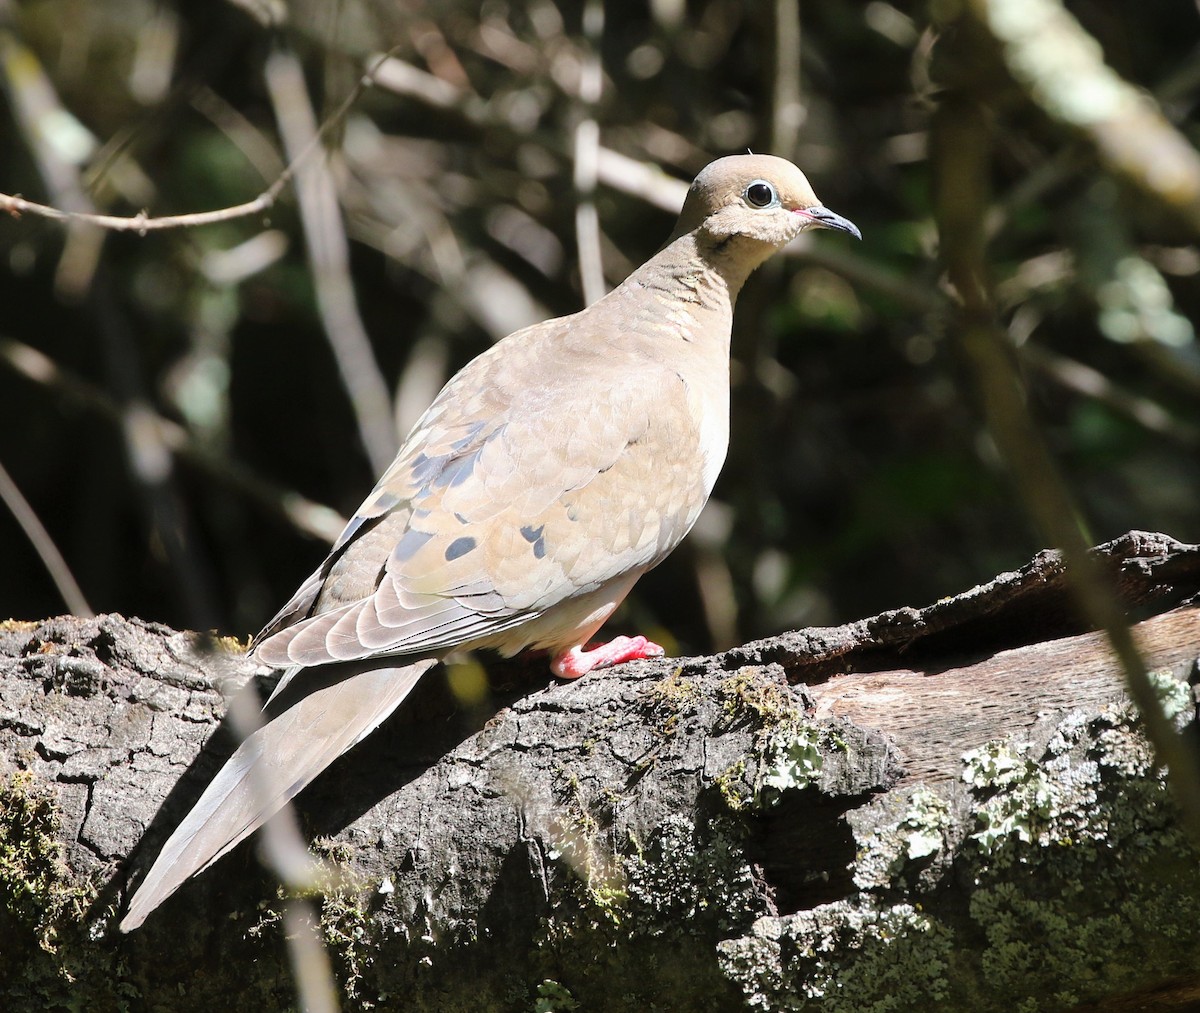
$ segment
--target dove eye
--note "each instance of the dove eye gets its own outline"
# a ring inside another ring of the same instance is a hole
[[[745,199],[752,206],[758,208],[764,208],[778,202],[774,187],[762,180],[756,180],[748,185],[745,192]]]

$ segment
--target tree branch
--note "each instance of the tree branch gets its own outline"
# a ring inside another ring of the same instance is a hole
[[[980,1012],[1060,1009],[1063,995],[1113,1011],[1135,993],[1145,1009],[1182,1009],[1195,987],[1200,901],[1190,848],[1101,634],[1080,632],[1060,555],[1046,552],[1018,571],[923,609],[900,610],[836,629],[799,631],[710,658],[638,663],[558,686],[519,664],[489,665],[493,699],[479,710],[456,708],[448,682],[428,676],[403,712],[340,761],[303,796],[300,809],[317,850],[341,871],[320,912],[348,1009],[402,1001],[413,1011],[532,1007],[540,995],[604,1010],[782,1008],[801,995],[811,1010],[969,1008]],[[233,993],[246,1008],[284,1008],[287,966],[276,928],[286,907],[244,847],[192,882],[130,938],[109,933],[129,869],[142,870],[232,746],[223,732],[204,744],[224,709],[216,686],[253,677],[239,649],[134,620],[111,617],[0,626],[0,756],[0,842],[0,883],[13,897],[0,912],[0,997],[8,1008],[51,1008],[72,996],[89,1004],[206,1009]],[[1096,562],[1115,573],[1127,607],[1158,613],[1135,628],[1166,710],[1180,727],[1196,712],[1188,681],[1200,650],[1200,547],[1136,532],[1096,550]]]

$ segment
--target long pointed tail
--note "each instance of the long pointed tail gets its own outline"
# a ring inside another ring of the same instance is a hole
[[[213,863],[261,826],[337,758],[371,732],[391,714],[436,660],[423,660],[408,665],[368,668],[310,693],[245,739],[202,794],[199,800],[170,837],[131,900],[119,930],[126,933],[142,924],[146,917],[190,877]]]

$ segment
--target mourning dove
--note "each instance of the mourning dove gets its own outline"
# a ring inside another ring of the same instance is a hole
[[[690,187],[676,228],[664,248],[611,292],[583,311],[516,331],[476,358],[446,384],[320,566],[255,640],[250,656],[286,671],[274,695],[311,690],[243,742],[166,844],[132,899],[120,929],[130,931],[187,879],[236,846],[339,756],[383,722],[436,660],[455,649],[492,648],[508,656],[532,647],[549,651],[554,674],[575,678],[594,668],[663,652],[643,637],[621,638],[591,651],[584,647],[641,576],[669,555],[695,522],[718,476],[729,442],[729,338],[736,296],[750,272],[806,229],[833,228],[861,236],[853,223],[821,206],[801,170],[779,157],[748,155],[722,158],[705,167]]]

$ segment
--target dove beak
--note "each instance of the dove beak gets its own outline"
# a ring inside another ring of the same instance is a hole
[[[861,233],[857,226],[846,218],[822,206],[818,205],[803,209],[797,207],[794,212],[814,221],[818,227],[841,230],[847,232],[858,239],[862,239]]]

